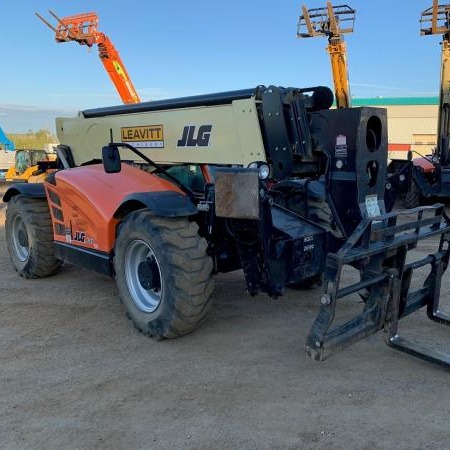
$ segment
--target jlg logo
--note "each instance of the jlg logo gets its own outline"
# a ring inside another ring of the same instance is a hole
[[[198,129],[197,136],[195,137],[196,126],[184,126],[182,137],[177,141],[177,147],[208,147],[210,139],[212,129],[212,125],[201,125]]]
[[[82,242],[84,243],[85,241],[85,232],[77,231],[76,232],[74,236],[72,236],[72,239],[73,241]]]

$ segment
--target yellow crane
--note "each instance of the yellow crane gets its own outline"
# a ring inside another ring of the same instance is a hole
[[[300,16],[298,24],[297,37],[302,38],[325,36],[328,38],[328,43],[327,50],[330,56],[335,92],[336,104],[337,108],[346,108],[350,107],[350,90],[348,74],[346,50],[346,45],[344,41],[343,34],[354,32],[355,10],[346,5],[332,6],[331,2],[327,1],[327,7],[307,9],[303,4],[302,9],[303,15]],[[345,23],[345,27],[341,26]]]

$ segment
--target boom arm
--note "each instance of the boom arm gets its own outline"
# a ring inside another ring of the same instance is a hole
[[[346,5],[341,5],[333,7],[328,0],[326,8],[319,8],[307,9],[305,5],[302,8],[303,15],[299,18],[297,37],[301,38],[321,36],[328,36],[328,43],[327,50],[330,56],[333,78],[335,90],[336,104],[338,108],[346,108],[350,107],[350,91],[346,53],[346,46],[342,34],[353,32],[355,16],[355,11]],[[347,28],[339,28],[341,22],[351,22]]]
[[[437,0],[433,0],[433,6],[422,12],[420,21],[421,25],[421,35],[443,34],[441,57],[440,97],[438,116],[438,129],[437,154],[442,165],[447,166],[450,164],[450,21],[450,4],[439,5]]]
[[[140,99],[131,80],[118,52],[108,37],[107,37],[102,33],[100,33],[101,37],[98,42],[99,56],[111,80],[115,86],[122,100],[125,104],[140,103]]]
[[[110,78],[117,90],[122,100],[125,104],[138,103],[141,101],[137,93],[118,52],[108,37],[103,33],[98,31],[98,18],[97,14],[93,12],[59,18],[53,11],[48,12],[57,20],[58,24],[56,28],[37,13],[36,14],[45,24],[55,32],[55,39],[58,43],[62,42],[75,41],[81,45],[85,45],[91,48],[94,44],[98,44],[99,56]]]

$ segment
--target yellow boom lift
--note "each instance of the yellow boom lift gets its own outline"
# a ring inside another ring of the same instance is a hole
[[[302,38],[325,36],[328,38],[328,43],[327,50],[330,56],[335,92],[336,104],[337,108],[346,108],[350,107],[350,90],[348,74],[346,51],[346,45],[342,34],[354,32],[355,10],[346,5],[333,6],[328,0],[326,8],[318,8],[308,9],[303,4],[302,9],[303,15],[300,16],[298,24],[297,37]],[[345,23],[345,27],[341,26]]]
[[[409,188],[406,195],[406,207],[415,207],[420,204],[420,200],[435,197],[450,198],[450,4],[439,4],[439,0],[433,0],[433,5],[421,13],[420,24],[420,32],[421,36],[442,35],[438,118],[437,131],[437,145],[432,154],[413,159],[412,176],[409,182]]]
[[[421,25],[420,35],[426,35],[443,34],[441,53],[441,68],[440,91],[439,115],[438,120],[438,151],[442,166],[450,165],[449,151],[450,121],[450,25],[449,21],[450,17],[450,4],[440,5],[438,0],[434,0],[432,7],[422,12],[420,21]]]

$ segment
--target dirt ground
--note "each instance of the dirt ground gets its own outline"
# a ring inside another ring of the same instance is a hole
[[[218,276],[213,308],[207,322],[194,333],[176,340],[157,342],[138,334],[125,317],[112,280],[66,265],[58,276],[40,280],[23,280],[12,270],[6,250],[4,228],[4,208],[0,208],[0,448],[8,449],[218,449],[450,449],[450,375],[448,371],[395,351],[386,346],[381,332],[321,363],[309,360],[304,353],[305,338],[316,313],[319,291],[290,291],[280,300],[272,300],[263,295],[253,298],[244,294],[244,280],[241,272]],[[411,334],[450,350],[450,330],[430,324],[422,315],[406,320],[404,326]],[[447,274],[443,288],[443,300],[449,305],[450,278]]]

